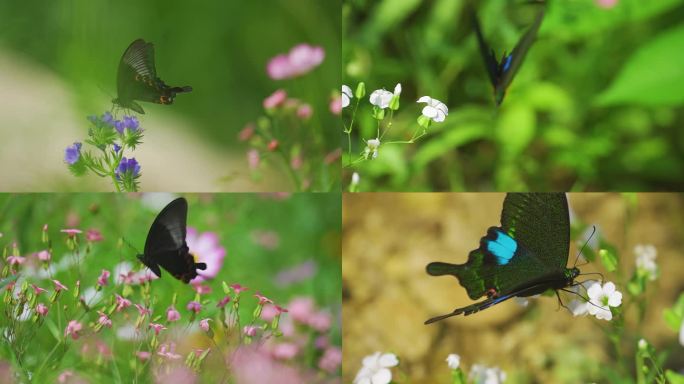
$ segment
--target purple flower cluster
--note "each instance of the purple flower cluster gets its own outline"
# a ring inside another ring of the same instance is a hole
[[[72,146],[68,146],[65,150],[65,159],[64,157],[65,162],[71,165],[75,164],[79,159],[81,154],[80,151],[82,144],[79,142],[75,142]]]
[[[124,156],[116,170],[117,177],[122,177],[120,176],[125,174],[130,173],[133,178],[139,175],[141,168],[138,162],[133,158],[128,159]]]
[[[134,116],[123,116],[123,120],[116,120],[110,112],[105,112],[99,119],[94,116],[90,116],[89,119],[92,123],[97,123],[98,119],[99,121],[116,129],[119,134],[123,134],[125,129],[129,129],[129,131],[133,132],[137,131],[139,127],[139,123],[138,119]]]

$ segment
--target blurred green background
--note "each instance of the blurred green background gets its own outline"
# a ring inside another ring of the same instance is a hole
[[[593,244],[611,244],[618,258],[618,271],[608,273],[599,261],[577,264],[582,273],[601,272],[607,281],[613,281],[623,294],[623,322],[598,320],[592,317],[573,317],[569,311],[559,307],[556,296],[533,298],[525,308],[510,300],[467,317],[459,316],[429,325],[422,324],[429,318],[474,303],[456,279],[450,276],[432,277],[425,272],[426,264],[435,261],[463,263],[489,227],[499,225],[504,193],[366,193],[344,195],[342,253],[344,382],[351,382],[361,367],[363,357],[378,351],[395,353],[401,363],[392,370],[397,383],[449,383],[451,375],[445,359],[449,353],[461,355],[461,368],[468,373],[474,364],[501,367],[507,374],[506,383],[635,383],[634,353],[637,341],[643,337],[660,352],[667,353],[661,366],[677,371],[684,367],[684,351],[678,341],[678,332],[667,326],[662,312],[673,305],[684,290],[684,260],[680,252],[684,244],[684,196],[680,194],[648,193],[640,194],[568,193],[572,230],[568,265],[572,265],[585,239],[582,234],[593,224],[598,230],[583,252],[587,257]],[[629,294],[626,285],[635,268],[634,247],[638,244],[653,244],[657,250],[658,279],[647,284],[643,296]],[[581,275],[577,281],[596,279],[595,275]],[[572,294],[562,298],[571,301]]]
[[[157,73],[166,83],[175,86],[192,85],[192,93],[179,95],[171,106],[142,103],[146,112],[140,125],[147,130],[145,142],[136,153],[143,158],[143,190],[221,191],[292,190],[289,180],[279,174],[261,184],[253,183],[248,174],[244,144],[237,141],[237,134],[246,124],[263,114],[262,100],[278,88],[286,88],[291,95],[311,104],[314,111],[310,125],[328,152],[339,147],[339,137],[334,127],[340,119],[329,112],[330,92],[338,89],[340,81],[340,1],[299,1],[271,0],[254,2],[212,1],[197,3],[177,0],[131,1],[98,1],[74,0],[53,2],[29,1],[0,1],[0,84],[0,113],[3,129],[0,139],[15,149],[0,151],[0,177],[5,191],[112,190],[98,180],[73,181],[62,161],[64,148],[85,136],[88,125],[85,116],[109,110],[116,91],[116,74],[120,58],[127,46],[138,37],[155,44]],[[322,46],[326,55],[321,66],[301,78],[276,81],[267,77],[266,64],[274,55],[286,53],[299,42]],[[18,161],[23,167],[10,167],[9,161]],[[172,179],[187,179],[184,184]]]
[[[562,1],[548,0],[546,12],[536,43],[532,46],[500,109],[494,106],[491,88],[463,0],[346,0],[343,6],[343,83],[355,88],[358,82],[365,81],[368,94],[377,88],[393,89],[396,83],[402,83],[401,107],[385,140],[407,140],[415,130],[422,105],[413,102],[425,94],[445,102],[451,111],[444,123],[431,125],[428,136],[413,145],[388,145],[380,147],[380,157],[349,170],[345,176],[347,183],[353,170],[361,175],[360,190],[424,191],[435,190],[566,190],[581,191],[632,190],[681,190],[684,185],[684,108],[684,68],[684,0],[653,1],[619,0],[613,8],[605,9],[593,0]],[[539,6],[520,1],[487,0],[474,2],[485,37],[500,59],[504,50],[510,52],[533,21]],[[363,139],[375,138],[376,123],[371,117],[367,96],[356,116],[361,128],[355,130],[353,153],[363,152]],[[352,107],[345,108],[345,122],[350,120]]]
[[[202,298],[210,301],[203,307],[201,317],[211,317],[216,315],[216,303],[224,296],[220,281],[230,284],[238,283],[249,288],[242,302],[240,316],[244,324],[251,320],[256,299],[251,296],[257,291],[285,307],[293,298],[310,297],[317,307],[332,314],[332,324],[329,341],[333,345],[341,346],[340,304],[341,296],[340,234],[341,199],[339,194],[297,194],[293,195],[249,194],[203,194],[185,196],[189,203],[188,224],[199,232],[215,232],[226,254],[221,270],[216,278],[205,283],[213,291]],[[66,234],[58,232],[65,227],[82,229],[79,263],[56,273],[53,277],[69,287],[69,300],[78,279],[81,283],[81,293],[95,285],[102,269],[112,272],[109,286],[104,289],[105,296],[82,321],[95,316],[94,311],[110,300],[114,293],[122,294],[122,285],[114,286],[115,275],[114,266],[123,261],[131,263],[136,271],[142,267],[135,257],[137,251],[120,241],[121,236],[140,252],[144,249],[145,239],[150,226],[160,209],[177,196],[170,194],[101,194],[0,194],[0,247],[11,251],[14,242],[28,261],[18,269],[25,272],[29,264],[36,264],[34,253],[47,247],[41,241],[41,229],[47,224],[52,247],[53,265],[60,265],[72,254],[65,245]],[[98,383],[115,374],[125,378],[132,378],[132,360],[140,347],[139,343],[120,340],[115,336],[124,323],[122,316],[113,316],[116,325],[114,330],[105,330],[98,336],[115,350],[114,364],[94,365],[86,361],[79,349],[85,341],[76,342],[63,359],[57,359],[54,375],[68,368]],[[195,298],[195,290],[164,272],[161,278],[151,283],[153,317],[163,320],[173,297],[177,295],[176,307],[183,315],[183,327],[189,317],[185,305]],[[44,360],[56,341],[50,331],[60,334],[65,324],[54,324],[54,318],[31,339],[31,347],[23,362],[30,368]],[[201,373],[205,382],[218,382],[225,369],[225,362],[215,352]],[[314,265],[309,277],[299,274],[299,280],[284,284],[277,274],[307,265]],[[197,334],[181,334],[178,341],[185,349],[209,343]],[[86,230],[92,228],[101,231],[104,240],[87,246],[84,238]],[[53,284],[48,281],[29,276],[28,281],[50,290]],[[75,305],[64,310],[68,313],[79,315],[84,311]],[[10,356],[3,349],[4,361],[11,361]],[[129,297],[135,302],[140,300],[137,293]],[[229,340],[231,350],[237,347]]]

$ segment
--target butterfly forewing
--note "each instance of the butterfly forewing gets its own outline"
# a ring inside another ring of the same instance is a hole
[[[186,236],[186,222],[188,206],[187,201],[183,198],[178,198],[167,205],[158,215],[154,221],[149,231],[145,245],[145,255],[156,257],[156,255],[160,255],[172,251],[176,251],[186,246],[185,240]]]

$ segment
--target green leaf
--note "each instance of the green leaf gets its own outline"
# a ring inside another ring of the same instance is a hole
[[[529,144],[534,137],[536,128],[536,123],[535,112],[526,105],[510,103],[507,109],[503,110],[496,128],[496,138],[500,145],[506,159],[513,157],[521,153]]]
[[[612,250],[608,249],[600,249],[599,254],[601,261],[604,266],[609,272],[613,272],[617,269],[618,261],[616,253]]]
[[[433,160],[458,147],[470,142],[481,138],[486,135],[486,128],[480,125],[472,125],[468,126],[456,126],[446,131],[442,135],[430,137],[432,138],[421,146],[414,158],[414,165],[416,169],[422,169]]]
[[[673,384],[684,384],[684,375],[682,375],[678,373],[671,370],[667,370],[665,374],[666,377],[668,381],[668,383]]]
[[[670,308],[665,309],[663,313],[664,319],[669,328],[675,332],[679,331],[681,324],[684,319],[684,293],[679,295],[679,297],[676,303]]]
[[[684,62],[684,25],[669,30],[657,36],[648,43],[640,47],[628,60],[609,88],[599,95],[596,100],[598,104],[603,106],[623,104],[633,104],[653,106],[672,106],[684,103],[684,72],[681,67]]]

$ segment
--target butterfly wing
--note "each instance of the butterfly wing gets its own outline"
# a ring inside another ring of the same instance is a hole
[[[549,194],[541,193],[510,193],[505,197],[501,220],[501,227],[491,227],[480,242],[480,247],[470,252],[466,264],[454,264],[435,262],[428,264],[427,273],[434,276],[447,275],[454,275],[466,290],[470,298],[475,300],[485,295],[492,297],[501,297],[513,292],[520,292],[540,282],[550,283],[564,277],[569,249],[569,216],[566,196],[562,193]]]
[[[497,91],[504,92],[508,87],[519,70],[526,55],[536,38],[537,33],[541,25],[544,14],[544,7],[538,12],[533,24],[520,39],[511,53],[511,54],[503,58],[500,70],[500,78],[497,87]]]
[[[493,50],[490,47],[485,40],[482,32],[480,24],[475,11],[469,4],[468,7],[473,27],[475,31],[480,51],[482,57],[491,83],[493,87],[497,86],[499,74],[499,65]]]

